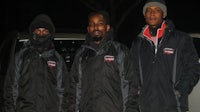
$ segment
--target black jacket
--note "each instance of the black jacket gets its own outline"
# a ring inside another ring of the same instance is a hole
[[[49,49],[38,50],[38,46],[33,45],[30,37],[29,41],[24,43],[24,46],[15,54],[10,62],[7,74],[5,79],[4,90],[4,100],[5,98],[4,107],[4,111],[7,112],[68,112],[69,103],[68,99],[69,95],[69,81],[70,77],[64,60],[61,56],[55,49],[52,41],[48,41],[50,42],[49,47],[45,46]],[[49,24],[52,29],[55,29],[51,22],[48,17],[44,15],[40,15],[32,22],[35,23],[40,22],[44,20]],[[52,40],[55,32],[53,30],[52,35]],[[31,24],[30,27],[31,27],[36,24]]]
[[[0,47],[0,55],[1,53],[0,58],[0,112],[3,112],[3,104],[4,100],[3,97],[4,79],[6,75],[8,68],[8,64],[9,66],[10,59],[13,55],[14,50],[16,45],[15,44],[17,40],[16,37],[17,32],[16,31],[12,31],[14,32],[11,32],[7,35],[5,39],[2,43]]]
[[[90,41],[90,37],[86,37],[86,43],[82,45],[78,51],[77,51],[71,71],[71,73],[74,77],[74,85],[76,89],[76,96],[74,96],[76,100],[76,111],[83,112],[125,112],[125,110],[128,112],[138,112],[138,92],[138,79],[133,72],[132,66],[133,67],[130,57],[129,49],[124,45],[114,41],[110,37],[100,45],[98,46],[89,43]]]
[[[175,30],[172,22],[166,20],[166,28],[164,31],[164,35],[159,39],[159,43],[157,47],[148,38],[143,35],[144,31],[147,26],[145,26],[143,31],[139,35],[133,42],[131,49],[134,59],[137,63],[137,71],[140,77],[140,82],[141,86],[140,93],[140,106],[141,112],[181,112],[176,110],[181,108],[182,112],[188,110],[188,95],[192,90],[197,83],[199,79],[200,71],[200,66],[198,62],[198,56],[191,37],[190,37],[185,33]]]

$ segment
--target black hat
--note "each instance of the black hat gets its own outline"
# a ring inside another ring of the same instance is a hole
[[[164,17],[168,16],[167,15],[167,8],[166,4],[164,0],[147,0],[143,8],[143,15],[145,15],[146,9],[148,7],[152,6],[156,6],[160,8],[164,13]]]
[[[40,21],[35,23],[31,26],[31,34],[35,29],[40,28],[44,28],[50,30],[48,31],[52,33],[53,30],[51,25],[48,23],[44,21]]]
[[[33,33],[35,29],[40,28],[44,28],[48,29],[51,34],[54,35],[55,33],[55,28],[53,23],[49,16],[48,16],[45,14],[41,14],[37,16],[36,17],[31,23],[29,27],[29,33],[33,34],[31,33]]]

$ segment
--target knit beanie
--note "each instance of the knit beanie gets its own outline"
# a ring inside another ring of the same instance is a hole
[[[156,6],[160,8],[164,13],[164,17],[168,16],[167,15],[167,8],[166,4],[164,0],[147,0],[143,8],[143,15],[145,15],[146,9],[148,7],[152,6]]]

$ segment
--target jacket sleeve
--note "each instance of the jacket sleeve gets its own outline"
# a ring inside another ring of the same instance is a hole
[[[15,76],[15,53],[16,49],[17,39],[15,33],[16,35],[16,32],[12,32],[14,33],[8,37],[4,42],[2,45],[6,45],[5,46],[10,49],[1,50],[3,49],[0,50],[4,51],[8,51],[9,52],[3,54],[8,54],[3,56],[3,58],[7,58],[3,60],[5,61],[3,62],[8,62],[8,65],[6,67],[1,63],[5,68],[5,72],[4,79],[0,79],[3,80],[4,80],[3,83],[2,87],[3,91],[3,100],[2,104],[3,102],[2,108],[3,112],[13,112],[15,111],[14,106],[13,93],[13,89],[12,89],[14,82],[14,80],[13,80]],[[10,46],[10,48],[8,47],[6,46]]]
[[[3,111],[6,112],[15,112],[14,104],[13,93],[13,87],[14,83],[15,73],[14,66],[15,68],[14,64],[10,64],[8,68],[8,71],[5,77],[4,86],[4,94],[3,96],[4,100],[4,104]]]
[[[139,85],[139,81],[138,74],[136,74],[135,68],[132,56],[131,56],[130,52],[128,52],[125,60],[125,67],[127,72],[125,73],[127,73],[126,80],[130,81],[129,82],[129,86],[128,99],[126,106],[127,104],[126,108],[126,112],[139,112],[139,103],[138,105],[139,101],[138,103],[139,97],[138,91]]]
[[[186,36],[185,40],[181,49],[181,55],[180,53],[181,60],[180,58],[182,70],[183,70],[183,75],[182,73],[179,81],[176,87],[180,92],[180,93],[185,94],[185,93],[190,94],[193,89],[193,88],[197,83],[199,79],[200,73],[200,63],[198,61],[198,55],[194,45],[193,42],[192,38],[188,36]]]

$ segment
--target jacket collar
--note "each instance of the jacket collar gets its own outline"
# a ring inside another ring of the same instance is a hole
[[[152,37],[155,37],[159,39],[163,36],[165,30],[167,25],[166,25],[165,21],[163,21],[160,29],[159,27],[157,30],[157,32],[156,36],[151,36],[150,29],[149,25],[148,25],[144,28],[143,35],[149,39],[152,40]]]

